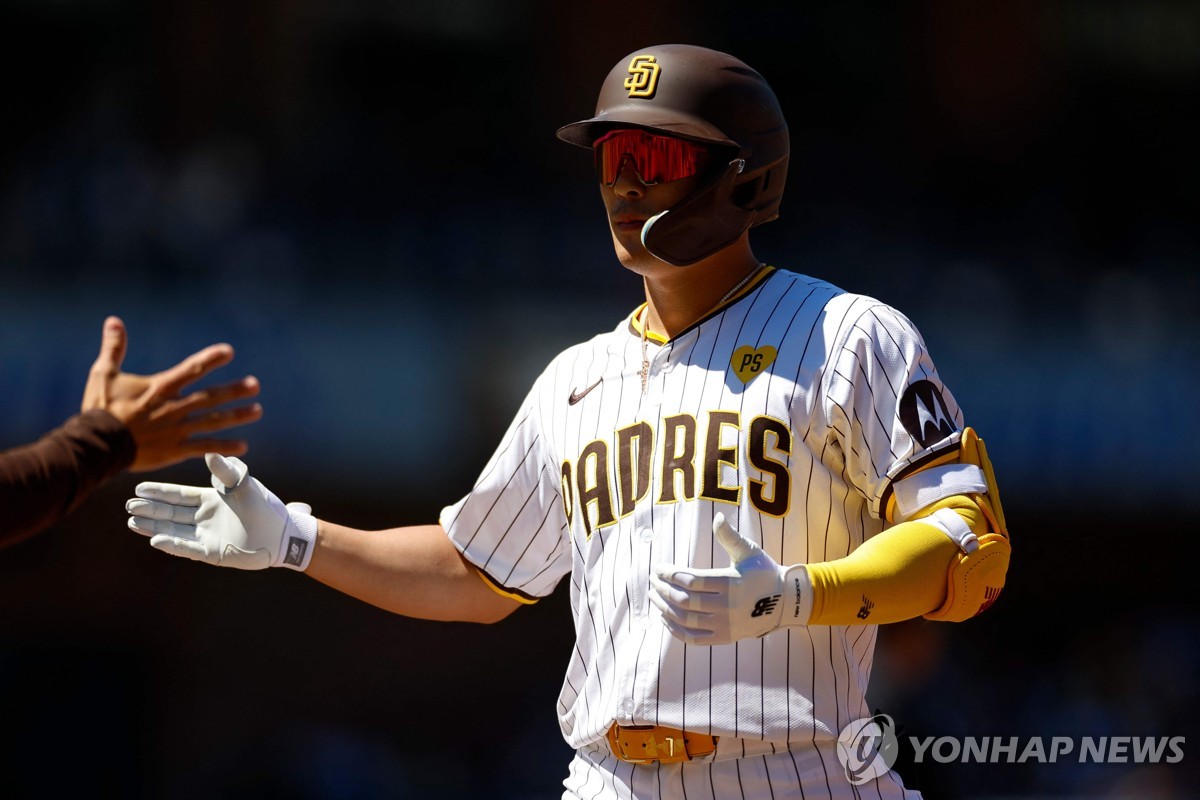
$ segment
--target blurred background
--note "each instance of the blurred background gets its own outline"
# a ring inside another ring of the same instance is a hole
[[[248,431],[251,467],[281,498],[309,500],[319,516],[370,529],[427,521],[467,491],[537,372],[561,348],[611,327],[640,301],[640,284],[615,261],[587,153],[556,141],[557,126],[591,115],[600,82],[617,59],[646,44],[687,41],[733,52],[767,76],[787,113],[794,148],[781,218],[755,234],[758,256],[899,306],[922,330],[944,378],[992,451],[1017,549],[1006,592],[994,610],[964,626],[914,622],[882,630],[870,698],[911,736],[1187,736],[1181,764],[900,764],[926,797],[1197,797],[1199,640],[1190,557],[1199,466],[1196,85],[1200,72],[1200,6],[1185,0],[738,4],[717,0],[636,4],[463,0],[218,1],[0,0],[0,398],[0,448],[32,441],[76,411],[105,315],[121,314],[131,331],[127,370],[154,373],[214,340],[234,343],[239,357],[216,377],[259,376],[266,418]],[[125,529],[122,506],[138,479],[124,475],[48,534],[0,552],[0,797],[558,798],[569,758],[553,710],[574,634],[563,591],[493,627],[435,624],[396,618],[284,570],[248,575],[165,558]],[[195,484],[207,476],[195,461],[155,476]]]

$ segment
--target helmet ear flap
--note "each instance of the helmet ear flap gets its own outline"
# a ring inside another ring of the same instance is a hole
[[[641,240],[647,251],[660,260],[676,266],[690,265],[722,249],[738,239],[754,222],[757,213],[734,204],[735,184],[744,166],[745,161],[739,158],[731,161],[720,176],[702,186],[674,207],[653,217],[642,227]]]
[[[754,222],[755,226],[778,218],[778,206],[786,176],[786,160],[781,164],[777,164],[768,169],[764,170],[752,179],[743,182],[734,189],[731,200],[737,207],[758,212],[770,210],[770,214],[758,213]]]

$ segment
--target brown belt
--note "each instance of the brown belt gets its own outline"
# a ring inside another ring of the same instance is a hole
[[[673,763],[686,761],[711,754],[715,751],[718,737],[659,726],[642,725],[624,726],[614,723],[608,731],[607,737],[611,750],[617,758],[630,763]]]

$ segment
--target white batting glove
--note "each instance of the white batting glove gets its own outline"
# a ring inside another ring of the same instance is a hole
[[[733,566],[721,569],[699,569],[670,565],[657,566],[650,579],[651,591],[648,598],[662,613],[664,623],[674,636],[688,644],[712,645],[727,644],[747,637],[761,637],[783,625],[802,625],[807,623],[813,606],[811,585],[804,565],[781,567],[755,543],[745,538],[727,522],[721,513],[713,519],[713,534],[730,556]]]
[[[139,483],[135,490],[137,497],[126,502],[126,509],[131,515],[127,525],[133,530],[150,537],[150,546],[170,554],[216,565],[249,570],[280,566],[302,571],[309,565],[316,536],[317,522],[306,503],[284,504],[260,482],[249,475],[247,466],[239,459],[211,453],[204,457],[212,476],[212,488],[207,488],[150,482]]]

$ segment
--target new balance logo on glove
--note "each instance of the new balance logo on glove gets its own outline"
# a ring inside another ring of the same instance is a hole
[[[285,564],[298,567],[303,565],[305,556],[309,542],[299,537],[289,537],[286,555],[283,562]]]
[[[774,595],[772,596],[760,598],[756,603],[751,613],[751,617],[759,617],[770,614],[774,611],[775,607],[780,599],[780,595]]]

